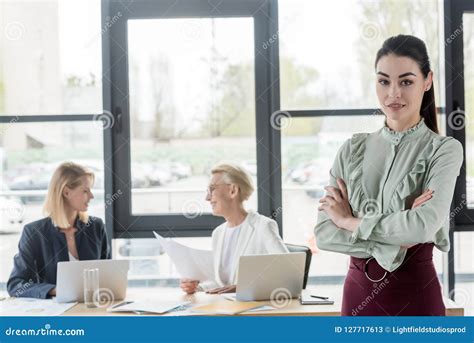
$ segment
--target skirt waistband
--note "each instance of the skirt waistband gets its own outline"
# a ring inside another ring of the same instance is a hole
[[[432,264],[433,252],[434,243],[421,243],[423,244],[418,244],[408,249],[403,262],[395,271],[410,274],[419,270],[418,266],[425,264]],[[391,274],[379,265],[377,261],[373,257],[367,258],[363,258],[351,257],[350,264],[360,271],[364,273],[368,280],[372,282],[377,282],[381,281]]]

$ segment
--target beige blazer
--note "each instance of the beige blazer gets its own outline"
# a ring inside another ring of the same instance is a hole
[[[238,259],[243,255],[262,254],[269,254],[284,253],[289,252],[278,233],[278,226],[275,221],[258,213],[253,211],[249,211],[248,216],[241,225],[240,233],[237,242],[237,248],[233,263],[236,269],[232,273],[230,279],[233,280],[232,284],[236,284],[237,278]],[[224,240],[226,227],[226,223],[223,223],[214,230],[212,236],[212,241],[213,257],[215,280],[210,280],[200,283],[200,289],[205,291],[213,288],[227,286],[221,280],[219,271],[220,263],[222,257]]]

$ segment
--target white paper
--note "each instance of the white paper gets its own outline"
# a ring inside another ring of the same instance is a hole
[[[182,306],[190,304],[190,301],[131,301],[129,302],[124,302],[124,305],[120,306],[120,304],[110,307],[106,310],[109,312],[139,312],[156,313],[160,314],[168,312]]]
[[[222,294],[223,297],[228,300],[233,301],[237,301],[236,294],[235,292],[231,293],[226,293]]]
[[[262,305],[262,306],[245,311],[242,313],[252,312],[267,311],[271,310],[275,310],[277,308],[267,305]]]
[[[69,303],[58,303],[51,299],[22,298],[10,298],[0,302],[0,316],[59,316],[72,307],[77,304],[77,302]]]
[[[155,232],[154,233],[155,236],[164,250],[170,257],[181,277],[189,279],[202,281],[214,280],[214,275],[213,256],[212,251],[191,248],[181,244],[169,238],[164,238]]]

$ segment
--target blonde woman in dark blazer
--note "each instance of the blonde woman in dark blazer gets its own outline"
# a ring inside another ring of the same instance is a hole
[[[53,174],[44,206],[45,218],[25,225],[18,246],[19,251],[14,258],[14,266],[7,284],[7,289],[10,296],[21,297],[47,298],[56,295],[57,262],[64,261],[107,259],[111,257],[103,222],[100,218],[89,216],[87,212],[89,201],[94,197],[91,190],[94,179],[94,173],[75,163],[67,162],[60,165]]]

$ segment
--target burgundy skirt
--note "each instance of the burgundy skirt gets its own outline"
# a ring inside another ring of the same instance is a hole
[[[381,267],[374,258],[363,259],[351,257],[349,270],[345,280],[341,313],[344,316],[444,316],[446,311],[443,301],[441,289],[432,258],[434,244],[430,243],[416,245],[408,249],[406,256],[402,265],[393,272],[388,272]]]

